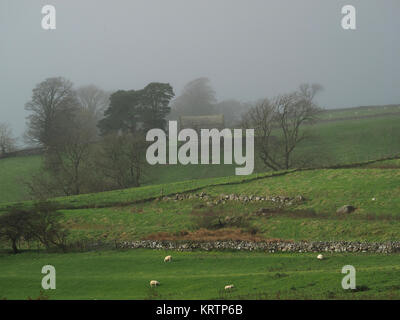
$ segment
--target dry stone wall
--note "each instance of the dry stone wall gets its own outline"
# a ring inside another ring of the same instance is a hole
[[[400,253],[400,242],[395,241],[382,243],[332,241],[330,242],[293,242],[277,241],[263,242],[241,241],[170,241],[143,240],[139,241],[123,242],[116,245],[120,248],[129,249],[147,248],[149,249],[172,250],[183,251],[202,250],[206,251],[219,250],[257,251],[272,252],[295,252],[299,253],[312,252],[356,252],[360,253],[364,252],[373,253]]]

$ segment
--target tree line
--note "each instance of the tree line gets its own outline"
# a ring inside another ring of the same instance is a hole
[[[298,90],[269,99],[264,99],[254,103],[244,103],[233,100],[217,101],[215,92],[207,78],[199,78],[188,83],[177,98],[171,85],[167,83],[152,82],[140,90],[119,90],[111,94],[93,85],[84,86],[75,89],[72,82],[62,77],[45,79],[33,89],[31,98],[24,107],[29,113],[25,138],[31,144],[42,147],[44,151],[41,170],[25,182],[33,197],[41,199],[61,195],[71,195],[140,186],[146,177],[147,171],[147,164],[144,156],[147,145],[145,135],[148,130],[155,128],[165,129],[168,120],[178,118],[182,115],[198,115],[225,114],[226,127],[254,128],[257,155],[263,165],[269,170],[279,170],[312,165],[313,160],[311,155],[296,155],[296,148],[304,141],[312,138],[304,125],[315,123],[321,110],[313,100],[322,87],[318,85],[301,85]],[[0,124],[0,153],[7,153],[14,149],[15,140],[8,125]]]
[[[56,248],[66,251],[68,231],[60,221],[60,214],[54,204],[44,201],[48,198],[60,195],[71,195],[140,186],[146,173],[147,165],[144,155],[147,147],[145,136],[147,130],[155,128],[165,129],[167,120],[178,115],[203,115],[217,112],[221,105],[216,104],[215,93],[205,78],[198,79],[189,83],[178,98],[172,104],[172,115],[170,104],[175,95],[172,86],[167,83],[151,83],[139,90],[119,90],[110,94],[93,85],[86,86],[74,89],[72,82],[62,77],[47,78],[33,89],[31,98],[25,107],[29,113],[25,139],[43,148],[42,169],[25,182],[33,196],[39,200],[29,212],[20,206],[13,207],[7,213],[0,215],[0,239],[8,240],[14,253],[19,252],[19,243],[33,241],[43,244],[46,249]],[[242,112],[235,122],[237,127],[255,129],[256,150],[265,167],[271,170],[280,170],[311,165],[311,160],[306,157],[295,157],[295,151],[299,144],[311,137],[305,125],[315,123],[321,110],[313,100],[323,87],[305,84],[295,91],[238,108]],[[10,152],[14,147],[15,140],[12,136],[10,126],[0,124],[0,153]],[[229,102],[224,106],[229,110]]]
[[[87,86],[74,90],[72,82],[64,78],[59,77],[47,79],[36,86],[33,90],[31,99],[24,108],[31,113],[28,118],[26,138],[31,143],[44,147],[43,164],[41,171],[26,182],[32,194],[38,198],[59,195],[72,195],[131,187],[140,185],[145,166],[143,152],[146,146],[144,135],[148,128],[164,128],[166,123],[165,117],[170,111],[169,102],[175,96],[172,87],[166,83],[151,83],[141,90],[121,90],[109,94],[94,86]]]

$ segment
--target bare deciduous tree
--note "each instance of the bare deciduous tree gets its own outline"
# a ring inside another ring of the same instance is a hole
[[[186,84],[181,95],[177,97],[174,101],[172,105],[172,113],[171,117],[177,116],[190,115],[209,115],[215,113],[215,105],[217,101],[215,90],[211,87],[209,78],[198,78]]]
[[[83,86],[77,89],[77,97],[81,107],[86,110],[93,115],[94,118],[98,121],[103,117],[104,111],[108,108],[110,95],[106,92],[98,87],[94,85],[86,85],[88,86]]]
[[[16,139],[13,136],[11,127],[6,123],[0,123],[0,155],[3,155],[7,153],[11,152],[15,150]]]
[[[259,102],[252,108],[248,112],[243,115],[242,124],[245,127],[250,128],[250,127],[255,129],[256,143],[260,156],[265,165],[274,170],[278,170],[282,168],[279,162],[279,154],[277,146],[277,137],[272,134],[274,126],[276,127],[275,119],[276,113],[276,106],[267,99]]]
[[[18,244],[20,240],[27,236],[28,232],[27,231],[26,224],[30,217],[29,212],[27,212],[18,208],[11,208],[10,212],[0,215],[0,239],[4,239],[10,242],[14,254],[19,253]]]
[[[96,147],[96,143],[98,138],[96,125],[90,124],[93,120],[92,114],[88,110],[81,109],[70,123],[69,128],[64,134],[62,138],[58,139],[58,143],[49,148],[44,154],[43,166],[41,172],[33,177],[27,184],[31,191],[31,194],[38,198],[46,198],[50,196],[79,194],[83,192],[91,192],[100,191],[96,188],[97,184],[92,180],[96,173],[92,165],[92,156]]]
[[[76,93],[73,91],[71,82],[61,77],[49,78],[39,84],[34,88],[31,100],[25,106],[25,110],[32,112],[28,117],[28,130],[26,135],[31,142],[48,147],[52,147],[58,143],[58,139],[63,137],[70,124],[71,120],[74,116],[79,104],[76,97]]]
[[[54,175],[58,174],[64,181],[64,186],[67,186],[70,194],[80,194],[82,186],[85,184],[87,176],[91,171],[88,167],[88,162],[90,159],[92,148],[97,139],[97,134],[96,127],[88,123],[92,120],[92,116],[87,110],[83,110],[77,114],[72,124],[73,126],[60,144],[53,148],[50,158],[53,161],[52,164],[48,163],[49,169]]]
[[[240,124],[242,114],[249,110],[250,107],[248,103],[244,103],[233,99],[228,99],[230,100],[224,100],[216,104],[215,108],[215,112],[224,115],[224,118],[225,126],[230,127],[234,127],[239,124]]]
[[[109,181],[109,188],[115,189],[119,188],[136,187],[140,185],[146,166],[146,161],[144,156],[146,147],[147,145],[144,137],[138,134],[134,135],[130,134],[110,134],[105,136],[101,144],[101,148],[97,163],[98,170],[104,178],[104,179]]]
[[[10,241],[13,252],[17,253],[19,252],[18,245],[21,240],[29,241],[32,240],[36,240],[43,244],[49,250],[51,246],[55,246],[61,249],[65,252],[67,248],[67,241],[68,231],[60,222],[60,214],[56,212],[57,207],[54,203],[46,202],[38,202],[40,203],[35,203],[33,209],[28,211],[17,206],[11,207],[8,212],[5,213],[0,216],[0,239],[4,239]]]
[[[243,117],[243,125],[247,127],[253,127],[256,132],[256,140],[260,156],[266,166],[274,170],[288,169],[293,166],[292,159],[293,152],[300,142],[308,138],[307,131],[303,130],[302,126],[307,123],[313,123],[321,109],[313,102],[314,96],[323,88],[318,85],[314,85],[302,84],[298,91],[291,93],[278,96],[271,101],[267,99],[259,103],[254,107]]]

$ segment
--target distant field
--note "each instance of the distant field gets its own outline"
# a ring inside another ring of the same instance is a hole
[[[29,178],[40,166],[41,160],[40,156],[28,156],[26,157],[18,157],[12,158],[0,159],[0,202],[20,201],[28,198],[28,192],[26,188],[23,184],[23,181]]]
[[[326,110],[319,117],[324,120],[331,120],[347,118],[365,117],[366,116],[382,115],[396,113],[400,113],[400,105],[387,105],[383,106],[366,106],[340,109]]]
[[[296,152],[296,157],[306,158],[310,164],[314,166],[358,162],[389,156],[400,152],[400,113],[399,115],[382,117],[319,123],[312,127],[307,128],[313,136],[312,140],[306,141],[300,145]],[[27,189],[21,183],[21,178],[27,178],[40,167],[40,156],[12,158],[0,160],[0,202],[20,201],[28,199]],[[144,185],[150,185],[205,178],[233,176],[236,165],[225,165],[190,165],[184,166],[180,165],[156,166],[150,167],[146,174]],[[255,167],[255,172],[263,173],[267,170],[257,157]],[[351,109],[347,111],[340,111],[348,115]],[[330,111],[335,113],[339,111]]]
[[[56,289],[44,292],[51,300],[56,299],[282,299],[400,299],[400,285],[398,277],[400,270],[400,255],[332,254],[326,254],[326,260],[317,260],[315,254],[274,254],[239,252],[175,252],[142,250],[108,251],[63,254],[27,253],[16,255],[0,255],[0,298],[15,299],[37,298],[40,294],[42,277],[41,268],[49,264],[56,268]],[[356,268],[356,283],[358,291],[353,292],[342,289],[341,282],[344,275],[341,272],[342,267],[349,264]],[[159,280],[161,285],[156,288],[149,288],[149,280]],[[163,257],[168,254],[173,254],[173,262],[164,264]],[[222,290],[226,284],[234,284],[236,288],[230,292]]]
[[[212,186],[204,189],[208,194],[215,195],[223,193],[228,194],[235,193],[261,195],[272,195],[295,196],[299,194],[303,195],[307,200],[304,204],[297,207],[298,210],[312,210],[318,214],[334,212],[337,208],[346,203],[350,203],[360,209],[356,212],[359,215],[376,214],[400,216],[400,169],[326,169],[324,170],[316,170],[295,172],[280,176],[257,180],[237,185]],[[372,198],[376,199],[374,202]]]
[[[376,118],[368,118],[360,120],[351,120],[323,123],[319,123],[310,129],[310,133],[316,137],[314,140],[306,141],[299,150],[299,152],[311,154],[316,158],[321,157],[323,163],[338,164],[357,162],[381,158],[390,155],[399,154],[400,150],[400,115]]]
[[[394,159],[396,160],[379,161],[381,162],[371,163],[364,166],[366,168],[375,168],[392,169],[396,169],[394,168],[400,169],[400,159]]]
[[[307,159],[309,164],[315,166],[322,166],[347,163],[360,162],[384,157],[396,154],[400,154],[400,112],[398,115],[384,117],[347,120],[319,123],[307,129],[312,138],[299,145],[295,153],[296,158]],[[149,183],[164,183],[176,181],[203,178],[228,176],[235,175],[234,170],[237,165],[189,165],[185,166],[177,165],[172,165],[168,166],[154,166],[148,175]],[[265,172],[269,168],[265,168],[261,160],[257,157],[255,165],[255,172]]]

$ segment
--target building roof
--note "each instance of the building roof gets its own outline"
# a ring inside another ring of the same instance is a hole
[[[180,128],[189,128],[200,129],[205,128],[203,129],[212,128],[220,128],[224,127],[224,117],[221,113],[220,115],[215,115],[193,116],[180,116],[179,118],[179,122]]]

